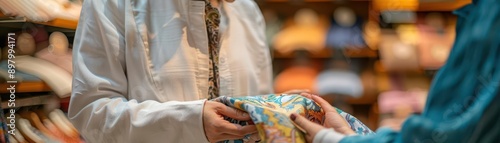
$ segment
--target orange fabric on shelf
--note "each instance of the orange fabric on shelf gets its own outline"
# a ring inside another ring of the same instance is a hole
[[[49,119],[45,119],[44,118],[43,123],[50,132],[56,136],[59,140],[64,142],[65,143],[83,143],[83,142],[80,138],[76,137],[70,137],[61,132]]]
[[[302,49],[313,53],[318,52],[325,48],[325,41],[329,23],[326,17],[322,16],[317,16],[315,12],[311,10],[302,10],[297,13],[293,20],[288,21],[293,21],[291,25],[285,28],[280,32],[275,35],[273,43],[273,48],[279,52],[284,54],[293,52],[293,51]]]
[[[419,0],[373,0],[373,8],[379,10],[417,10],[419,6]]]
[[[295,66],[287,68],[283,71],[276,77],[275,82],[275,91],[276,93],[280,93],[295,89],[307,89],[311,90],[312,93],[317,93],[315,90],[316,78],[318,74],[317,70],[311,67],[305,66]]]

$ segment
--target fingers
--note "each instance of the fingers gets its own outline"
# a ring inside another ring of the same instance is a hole
[[[336,112],[335,108],[332,105],[322,98],[318,96],[314,95],[312,95],[312,99],[320,105],[325,112]]]
[[[290,116],[290,118],[296,125],[305,130],[305,131],[308,135],[312,135],[313,136],[320,130],[324,128],[320,125],[310,121],[306,118],[302,116],[295,113],[292,113]]]
[[[320,97],[319,96],[308,93],[301,93],[300,95],[309,99],[311,99],[316,102],[322,107],[325,112],[336,112],[335,108],[328,103],[327,101]]]
[[[312,98],[313,95],[309,93],[301,93],[300,95],[309,99],[313,99]]]
[[[220,114],[237,120],[243,121],[247,121],[251,120],[251,119],[248,113],[245,112],[232,107],[226,106],[222,104],[222,106],[218,107],[217,110]]]

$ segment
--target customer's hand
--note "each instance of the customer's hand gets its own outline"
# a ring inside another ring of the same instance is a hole
[[[312,142],[315,136],[320,130],[325,129],[325,127],[310,121],[306,118],[298,114],[294,113],[293,112],[290,116],[290,119],[294,122],[301,128],[305,130],[306,134],[306,141],[310,143]]]
[[[237,109],[226,106],[222,103],[211,101],[206,101],[203,111],[203,124],[205,133],[208,140],[212,143],[225,140],[232,140],[241,139],[245,137],[245,135],[253,134],[257,134],[257,130],[255,125],[249,125],[243,126],[236,124],[231,123],[223,119],[225,115],[226,116],[238,120],[243,121],[247,121],[251,120],[250,116],[247,113]]]
[[[348,124],[345,120],[337,111],[337,110],[326,101],[320,97],[319,96],[306,93],[302,93],[301,95],[307,98],[311,99],[316,102],[321,106],[325,113],[325,120],[323,126],[327,128],[332,128],[336,131],[338,132],[346,135],[355,134],[355,132],[350,128]]]

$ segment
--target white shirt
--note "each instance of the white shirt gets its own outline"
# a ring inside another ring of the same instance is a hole
[[[188,143],[207,142],[204,132],[202,120],[202,112],[204,101],[208,94],[208,40],[204,17],[205,1],[185,0],[85,0],[75,37],[73,53],[74,76],[73,89],[69,112],[69,118],[88,142],[124,142],[184,142]],[[270,55],[265,43],[265,23],[256,3],[251,0],[238,0],[232,3],[223,2],[222,7],[227,25],[223,32],[219,66],[220,74],[220,95],[225,96],[238,96],[255,95],[272,93],[272,76]]]

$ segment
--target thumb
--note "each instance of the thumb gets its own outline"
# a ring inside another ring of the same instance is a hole
[[[310,121],[306,118],[298,114],[294,113],[293,112],[290,116],[290,118],[298,127],[300,129],[307,134],[314,135],[320,130],[323,128],[325,128],[320,125]]]

